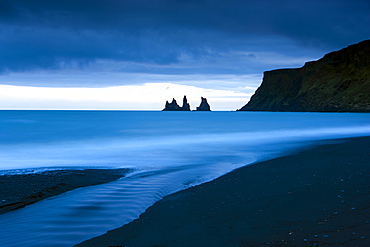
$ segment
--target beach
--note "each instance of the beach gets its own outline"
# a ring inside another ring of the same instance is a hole
[[[0,176],[0,184],[1,188],[0,193],[0,214],[21,208],[47,198],[61,194],[68,191],[83,187],[107,183],[118,179],[124,176],[129,170],[125,169],[67,169],[63,170],[53,170],[35,173],[27,174],[4,175]]]
[[[212,181],[167,196],[149,208],[136,220],[120,228],[110,231],[106,234],[86,241],[76,246],[124,246],[128,247],[151,246],[166,246],[170,247],[185,246],[370,246],[370,136],[337,140],[314,147],[308,148],[286,156],[260,162],[237,169]]]

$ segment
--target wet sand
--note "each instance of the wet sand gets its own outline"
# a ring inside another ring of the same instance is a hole
[[[129,170],[127,169],[86,169],[82,170],[61,170],[47,171],[39,173],[18,175],[4,175],[0,176],[0,214],[15,210],[52,196],[58,195],[77,188],[111,182],[123,177]]]
[[[120,228],[113,230],[102,236],[86,241],[78,246],[124,246],[129,247],[148,246],[167,247],[190,246],[308,246],[370,246],[370,137],[341,140],[335,144],[326,144],[284,157],[258,163],[238,169],[215,180],[168,196],[151,207],[137,220]]]

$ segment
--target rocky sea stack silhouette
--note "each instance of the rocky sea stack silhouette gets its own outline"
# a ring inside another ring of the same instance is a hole
[[[174,98],[173,99],[171,103],[170,104],[167,100],[164,108],[163,111],[190,111],[190,105],[187,100],[186,96],[184,96],[183,101],[183,103],[182,107],[179,106]],[[200,106],[196,108],[196,111],[210,111],[210,106],[208,103],[206,98],[201,97],[201,101]]]
[[[206,98],[201,97],[201,102],[200,106],[196,108],[196,111],[211,111],[210,106],[208,103]]]
[[[292,69],[282,69],[265,72],[262,84],[251,98],[250,102],[241,108],[240,111],[279,111],[304,112],[308,111],[317,112],[370,112],[370,40],[366,40],[357,44],[349,46],[341,50],[329,53],[317,61],[307,62],[302,68]]]
[[[183,106],[181,107],[177,104],[176,100],[173,98],[172,102],[170,104],[167,100],[164,108],[163,111],[190,111],[190,105],[187,101],[186,95],[185,97],[184,95],[183,102]]]

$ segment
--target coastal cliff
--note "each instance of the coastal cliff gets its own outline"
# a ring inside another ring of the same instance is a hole
[[[366,40],[338,51],[332,52],[327,54],[322,58],[316,61],[306,63],[302,68],[292,69],[282,69],[265,72],[261,86],[256,91],[249,102],[238,111],[300,111],[304,112],[308,111],[319,112],[370,112],[370,40]]]

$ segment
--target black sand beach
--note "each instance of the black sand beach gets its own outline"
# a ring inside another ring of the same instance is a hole
[[[106,183],[116,180],[124,176],[128,171],[128,169],[85,169],[83,170],[62,170],[46,171],[41,173],[17,175],[6,175],[0,176],[0,214],[8,212],[12,210],[18,209],[36,202],[49,197],[61,194],[67,191],[82,187]]]
[[[370,137],[341,140],[335,144],[326,144],[291,155],[240,168],[213,181],[168,196],[151,207],[137,220],[118,229],[113,230],[102,236],[87,241],[77,246],[124,246],[128,247],[149,246],[175,247],[180,246],[322,246],[370,246]]]

